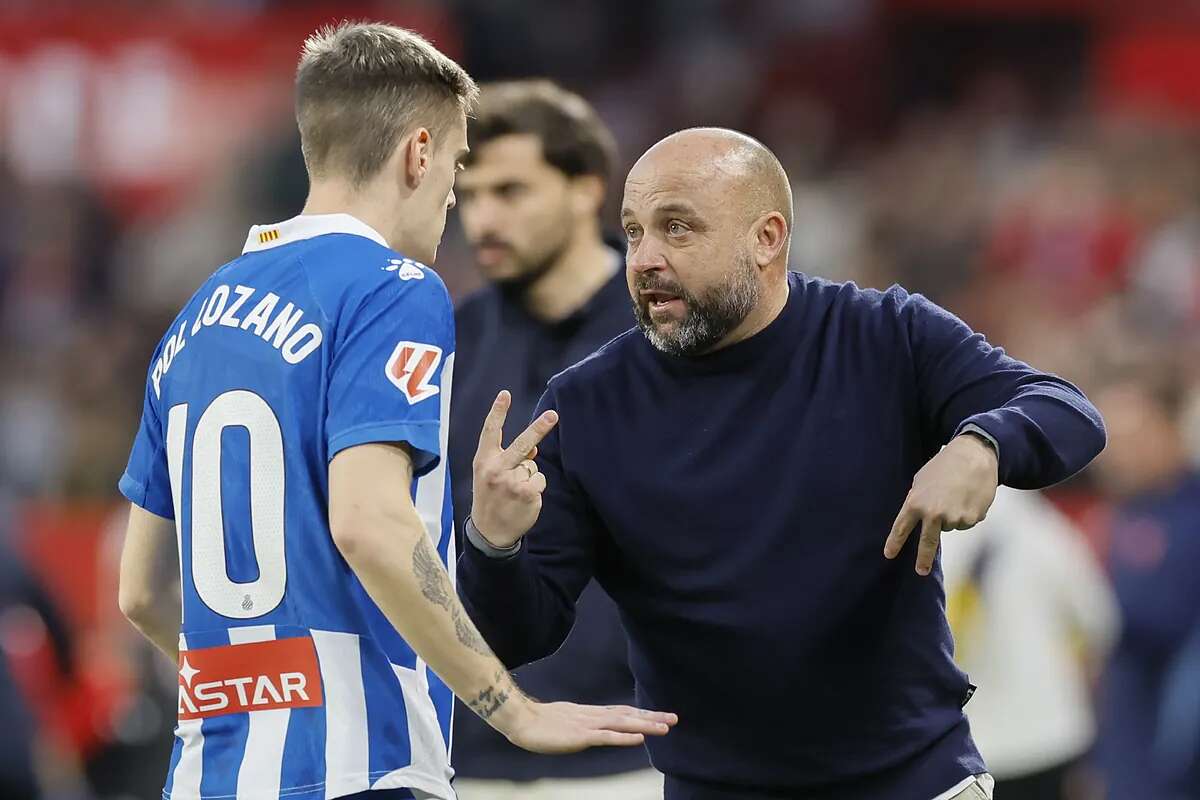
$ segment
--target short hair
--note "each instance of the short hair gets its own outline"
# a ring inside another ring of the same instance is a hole
[[[305,164],[311,177],[322,177],[332,171],[342,171],[358,186],[376,175],[394,151],[401,136],[421,124],[438,132],[446,129],[459,112],[470,115],[478,97],[478,87],[464,69],[415,32],[382,23],[346,22],[321,28],[306,39],[296,73],[295,90],[296,114]]]
[[[616,144],[613,135],[590,104],[581,97],[548,80],[534,79],[501,82],[485,85],[481,92],[478,109],[468,131],[476,154],[480,146],[505,135],[532,134],[540,140],[545,161],[568,176],[595,175],[607,183],[616,160]]]

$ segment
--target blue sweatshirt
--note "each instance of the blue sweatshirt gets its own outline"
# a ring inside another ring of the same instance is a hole
[[[633,313],[623,271],[619,270],[583,306],[566,318],[550,324],[527,313],[518,294],[491,284],[465,300],[456,311],[456,354],[448,451],[457,531],[461,531],[472,504],[472,461],[483,422],[499,390],[509,388],[513,400],[505,426],[505,442],[511,441],[526,425],[549,378],[592,352],[633,323]],[[537,698],[606,705],[633,703],[633,679],[628,666],[624,633],[611,599],[593,582],[579,599],[575,626],[558,654],[516,671],[519,686]],[[543,755],[522,751],[460,704],[454,715],[453,764],[458,777],[528,781],[544,778],[584,778],[649,768],[644,748],[595,748],[571,755]],[[621,253],[613,250],[613,267],[621,264]]]
[[[972,422],[998,442],[1000,481],[1019,488],[1043,487],[1072,475],[1101,451],[1105,436],[1098,413],[1074,386],[1015,361],[927,299],[895,287],[883,293],[791,273],[790,297],[782,313],[760,334],[706,356],[683,358],[662,354],[633,329],[551,381],[538,409],[556,408],[562,421],[540,447],[538,461],[549,482],[540,517],[515,556],[497,560],[468,545],[459,562],[460,593],[485,636],[507,665],[521,664],[554,651],[571,626],[573,601],[593,574],[617,603],[627,631],[639,705],[678,712],[679,724],[668,736],[647,740],[653,764],[667,774],[668,799],[780,797],[811,800],[928,800],[984,768],[962,710],[972,688],[953,662],[939,563],[930,579],[915,575],[916,535],[894,562],[882,558],[882,546],[917,470],[965,425]]]

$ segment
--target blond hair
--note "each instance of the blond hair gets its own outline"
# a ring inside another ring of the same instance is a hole
[[[296,114],[306,168],[313,179],[341,173],[357,186],[375,176],[393,153],[401,136],[420,126],[440,133],[462,114],[471,114],[480,90],[464,69],[415,32],[382,23],[346,22],[318,30],[305,41],[295,77]]]

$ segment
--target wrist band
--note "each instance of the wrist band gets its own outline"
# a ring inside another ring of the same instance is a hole
[[[469,516],[464,523],[464,532],[466,537],[474,547],[490,558],[499,559],[509,558],[515,555],[520,551],[522,544],[521,539],[509,547],[498,547],[488,542]]]

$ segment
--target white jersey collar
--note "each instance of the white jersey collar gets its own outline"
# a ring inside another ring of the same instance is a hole
[[[255,225],[250,229],[242,253],[246,253],[264,250],[294,242],[328,234],[347,234],[361,236],[372,240],[385,247],[389,246],[383,236],[373,228],[350,214],[336,213],[332,214],[318,214],[300,215],[280,223],[265,225]]]

